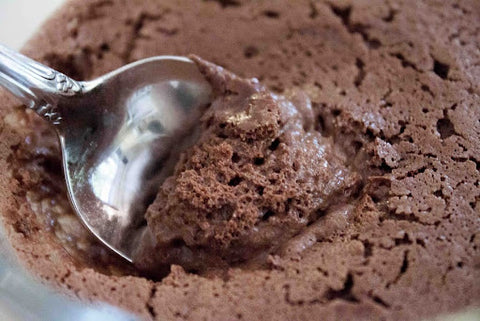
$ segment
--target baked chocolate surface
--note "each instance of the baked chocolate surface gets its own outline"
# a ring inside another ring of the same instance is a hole
[[[103,301],[128,309],[148,319],[177,320],[271,319],[276,320],[309,319],[403,320],[423,318],[480,305],[480,88],[479,47],[480,5],[477,1],[320,1],[100,1],[72,1],[58,12],[26,46],[25,53],[77,79],[90,79],[137,59],[160,54],[197,55],[245,78],[257,77],[266,88],[263,92],[286,97],[304,115],[307,111],[313,115],[309,124],[302,124],[302,138],[311,133],[342,156],[339,164],[358,176],[359,186],[341,202],[319,209],[294,236],[282,235],[282,246],[261,249],[268,252],[261,264],[223,260],[219,274],[216,266],[192,267],[172,264],[164,277],[151,280],[113,256],[87,234],[69,208],[62,182],[58,149],[53,131],[32,113],[26,111],[8,95],[1,92],[0,163],[1,216],[13,246],[24,263],[42,279],[81,299]],[[237,158],[256,168],[268,167],[270,153]],[[220,136],[217,146],[241,144],[228,137]],[[243,177],[235,187],[252,193],[253,189]],[[268,215],[269,221],[288,212],[273,207]],[[292,196],[291,203],[306,201],[305,189]],[[235,204],[251,204],[241,194],[232,193]],[[278,151],[292,152],[279,135]],[[295,176],[294,164],[287,163],[282,169]],[[258,146],[278,137],[268,134],[269,139],[258,139]],[[219,161],[232,161],[233,151],[224,155]],[[264,185],[263,195],[277,184]],[[165,200],[175,199],[179,194],[169,193]],[[227,258],[234,246],[224,247]],[[255,165],[256,158],[264,158],[262,165]],[[283,189],[279,198],[290,198]],[[186,157],[185,165],[194,159]]]

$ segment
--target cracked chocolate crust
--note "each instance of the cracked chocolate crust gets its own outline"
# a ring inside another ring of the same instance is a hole
[[[480,114],[479,23],[480,7],[478,1],[348,1],[128,1],[89,1],[72,1],[58,12],[26,46],[25,52],[76,79],[90,79],[137,59],[160,54],[194,54],[223,66],[244,77],[256,77],[271,90],[281,93],[302,89],[312,101],[316,129],[333,140],[350,158],[353,166],[360,163],[365,182],[353,207],[352,219],[330,234],[321,228],[333,223],[321,218],[281,252],[270,255],[267,268],[257,269],[230,268],[224,275],[198,275],[173,264],[167,276],[156,282],[137,275],[127,268],[107,268],[111,258],[100,249],[90,257],[74,260],[56,239],[76,221],[67,223],[49,209],[51,205],[33,201],[53,217],[54,235],[46,229],[45,216],[32,208],[32,201],[39,186],[57,186],[47,195],[55,195],[57,203],[65,202],[55,160],[55,143],[45,144],[54,134],[33,116],[25,113],[10,97],[2,93],[0,113],[4,120],[0,124],[0,181],[2,217],[18,255],[38,276],[73,296],[92,301],[99,300],[123,307],[148,319],[176,320],[311,319],[403,320],[424,318],[480,304],[480,158]],[[35,146],[49,146],[26,156],[31,167],[20,167],[23,152],[31,150]],[[76,235],[77,239],[93,244],[87,235]],[[42,133],[37,139],[31,132],[31,127]],[[73,251],[81,250],[77,242],[72,242]],[[311,245],[305,251],[298,250],[306,242]]]

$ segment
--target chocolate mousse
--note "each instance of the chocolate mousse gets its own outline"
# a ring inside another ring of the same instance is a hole
[[[200,136],[195,145],[182,154],[173,174],[160,187],[157,197],[146,213],[149,231],[155,236],[156,250],[140,249],[143,254],[135,261],[157,260],[148,264],[179,264],[187,269],[206,270],[215,266],[226,266],[242,263],[254,258],[266,257],[325,213],[330,206],[347,203],[360,184],[361,177],[348,167],[346,155],[336,148],[331,137],[325,137],[314,128],[314,113],[309,99],[305,94],[297,93],[296,104],[271,92],[255,79],[242,79],[220,67],[197,59],[198,67],[211,84],[215,95],[213,102],[200,119]]]
[[[197,55],[196,62],[215,89],[214,101],[201,116],[199,141],[182,153],[172,175],[161,185],[146,214],[147,227],[137,266],[126,263],[103,247],[82,226],[69,206],[63,181],[59,149],[53,129],[3,91],[0,95],[0,216],[11,243],[23,264],[40,280],[79,300],[111,303],[149,320],[419,320],[480,306],[480,92],[479,51],[480,6],[476,0],[454,1],[339,1],[307,0],[250,1],[246,0],[165,1],[73,0],[57,12],[24,48],[24,53],[77,79],[92,79],[132,61],[155,55]]]

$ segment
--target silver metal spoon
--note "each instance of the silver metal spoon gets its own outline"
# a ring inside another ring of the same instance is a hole
[[[24,104],[53,125],[60,139],[66,182],[70,199],[74,209],[88,229],[109,248],[131,262],[136,241],[144,228],[144,212],[153,187],[165,176],[170,153],[181,142],[200,107],[209,103],[212,88],[191,60],[185,57],[169,56],[160,56],[142,60],[125,66],[95,80],[80,82],[5,47],[0,44],[0,84],[21,100]]]

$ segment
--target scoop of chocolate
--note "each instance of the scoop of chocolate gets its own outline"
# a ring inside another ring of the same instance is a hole
[[[214,89],[215,96],[213,102],[200,119],[200,135],[195,144],[181,155],[172,176],[168,177],[160,187],[156,199],[148,209],[146,215],[149,237],[154,236],[149,247],[144,244],[138,255],[137,261],[147,266],[176,263],[190,269],[202,269],[207,266],[219,266],[244,262],[256,258],[261,258],[272,252],[320,216],[330,205],[340,203],[355,190],[359,179],[346,165],[345,156],[335,149],[330,138],[324,137],[313,129],[313,113],[307,96],[298,93],[289,99],[270,92],[255,79],[242,79],[218,66],[194,58],[200,69]]]

